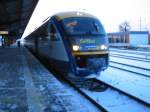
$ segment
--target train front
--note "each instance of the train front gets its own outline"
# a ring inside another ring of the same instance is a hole
[[[108,42],[106,34],[104,29],[102,25],[98,19],[90,17],[71,17],[69,18],[65,18],[62,22],[67,35],[67,39],[69,43],[69,48],[71,48],[72,63],[74,64],[74,69],[77,75],[84,76],[86,76],[92,74],[98,74],[100,71],[105,70],[108,66],[109,57],[108,46]]]

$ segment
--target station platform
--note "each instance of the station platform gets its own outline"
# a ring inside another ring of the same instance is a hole
[[[19,48],[15,47],[10,47],[12,48],[0,48],[0,112],[98,112],[97,108],[93,106],[91,106],[92,104],[85,99],[76,92],[72,90],[65,86],[60,82],[46,69],[44,67],[27,49],[23,47]]]

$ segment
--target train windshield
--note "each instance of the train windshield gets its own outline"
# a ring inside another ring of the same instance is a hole
[[[63,26],[67,34],[72,35],[90,35],[94,34],[99,35],[105,35],[105,33],[104,29],[102,25],[97,19],[85,17],[79,17],[81,18],[77,17],[73,17],[69,18],[66,18],[62,20]]]

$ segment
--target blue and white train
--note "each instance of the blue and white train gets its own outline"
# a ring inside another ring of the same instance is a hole
[[[63,12],[54,15],[46,20],[44,22],[41,26],[25,38],[25,45],[32,49],[33,50],[41,56],[48,60],[50,65],[58,71],[62,73],[68,74],[72,74],[76,76],[89,76],[90,74],[94,74],[106,69],[108,66],[109,57],[108,44],[108,40],[104,29],[100,21],[94,16],[90,14],[82,12]]]

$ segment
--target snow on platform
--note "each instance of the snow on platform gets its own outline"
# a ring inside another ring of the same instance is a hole
[[[96,108],[89,102],[81,96],[74,90],[66,87],[64,86],[50,73],[36,60],[34,56],[33,56],[24,48],[18,48],[12,47],[14,48],[0,48],[0,112],[25,112],[29,111],[30,112],[98,112],[97,108]]]

